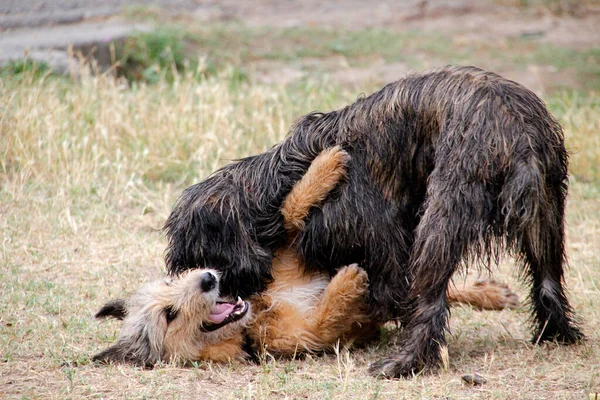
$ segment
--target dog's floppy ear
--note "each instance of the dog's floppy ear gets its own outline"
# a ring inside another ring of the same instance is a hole
[[[118,343],[97,354],[93,356],[92,360],[95,362],[106,363],[108,364],[113,363],[133,363],[133,355],[127,352],[130,350],[126,344],[122,342],[118,342]]]
[[[155,309],[149,309],[143,314],[129,316],[124,323],[117,343],[93,357],[93,361],[109,363],[128,363],[142,366],[148,368],[154,366],[161,358],[163,350],[163,343],[167,328],[167,321],[162,311]]]
[[[119,320],[123,320],[127,314],[127,310],[126,301],[123,299],[116,299],[108,302],[95,314],[95,318],[100,319],[110,318],[111,317]]]
[[[112,364],[115,363],[124,363],[136,365],[146,368],[151,368],[159,361],[159,357],[155,357],[155,355],[150,352],[144,350],[149,350],[149,347],[143,347],[136,349],[132,348],[130,343],[120,341],[112,346],[93,356],[92,361],[100,363]]]

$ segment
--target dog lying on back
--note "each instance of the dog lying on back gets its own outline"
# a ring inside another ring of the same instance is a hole
[[[266,351],[275,356],[291,356],[297,353],[329,351],[339,342],[346,345],[374,338],[381,324],[370,319],[367,305],[368,279],[366,272],[354,264],[342,268],[331,279],[327,273],[307,272],[299,254],[293,245],[311,208],[320,204],[345,177],[348,155],[337,146],[324,151],[314,160],[304,176],[297,182],[285,200],[281,209],[288,238],[286,244],[276,251],[273,260],[273,280],[264,292],[245,301],[240,298],[233,301],[219,298],[219,273],[211,269],[193,269],[176,278],[171,277],[148,284],[126,300],[119,299],[108,302],[95,316],[100,319],[111,317],[124,320],[117,344],[94,356],[94,361],[115,362],[127,362],[151,367],[160,360],[181,362],[203,360],[222,362],[244,358],[249,350],[254,353]],[[459,302],[486,309],[501,309],[518,305],[518,298],[505,286],[489,281],[459,290],[452,285],[448,292],[449,302]]]

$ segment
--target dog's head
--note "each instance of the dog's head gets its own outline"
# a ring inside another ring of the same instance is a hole
[[[242,331],[250,317],[250,304],[238,298],[236,301],[227,301],[219,298],[219,275],[215,270],[197,269],[189,272],[177,278],[169,278],[147,284],[129,298],[113,300],[105,304],[96,315],[96,319],[113,318],[124,320],[117,343],[93,357],[93,361],[110,362],[125,362],[150,367],[160,360],[198,360],[207,358],[214,359],[210,354],[214,354],[215,350],[210,348],[232,340],[242,342]],[[230,359],[242,356],[241,346],[230,346],[226,349],[219,347],[221,359]]]
[[[277,242],[286,238],[279,212],[279,204],[261,204],[267,200],[263,200],[274,196],[264,194],[256,188],[260,185],[251,178],[251,172],[246,172],[250,177],[245,180],[241,162],[226,167],[207,179],[185,190],[177,202],[164,227],[164,231],[168,241],[165,259],[168,272],[174,275],[196,268],[214,268],[221,272],[221,292],[227,295],[247,297],[264,290],[271,277],[270,272],[272,257],[271,248],[278,247]],[[270,216],[265,221],[264,215]]]

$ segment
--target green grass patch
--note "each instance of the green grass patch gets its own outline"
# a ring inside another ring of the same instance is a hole
[[[117,68],[117,73],[132,82],[143,82],[154,84],[160,81],[173,82],[173,80],[182,75],[196,80],[209,76],[216,75],[222,71],[227,69],[231,76],[231,81],[234,86],[247,79],[245,72],[237,67],[231,68],[233,64],[219,63],[212,59],[207,59],[198,48],[193,45],[197,42],[191,34],[182,28],[175,25],[169,25],[150,32],[138,33],[115,44],[116,59],[118,63]]]
[[[116,56],[118,63],[118,72],[131,81],[145,81],[149,83],[156,83],[163,77],[170,81],[173,79],[173,75],[182,70],[188,60],[185,55],[184,48],[186,32],[181,29],[169,27],[150,32],[139,33],[125,39],[116,45]]]
[[[374,57],[381,57],[388,61],[397,61],[409,59],[411,50],[420,49],[435,52],[446,50],[446,55],[450,55],[450,40],[438,33],[425,33],[412,31],[396,32],[384,29],[347,30],[343,29],[323,29],[299,27],[286,28],[262,27],[253,27],[237,24],[223,24],[223,25],[200,28],[190,28],[190,40],[217,65],[225,63],[240,64],[261,60],[293,61],[308,58],[326,58],[334,56],[345,56],[351,64],[359,64]]]
[[[254,27],[238,24],[221,24],[201,27],[191,26],[185,35],[187,54],[204,58],[206,72],[211,73],[223,70],[224,66],[233,66],[243,72],[251,63],[263,60],[302,64],[307,60],[319,59],[324,60],[341,56],[349,66],[367,67],[373,63],[381,62],[388,63],[402,62],[414,70],[435,65],[460,64],[477,65],[491,70],[508,67],[522,69],[531,64],[554,67],[557,71],[570,70],[583,88],[600,90],[600,47],[588,49],[575,49],[548,44],[535,38],[523,37],[505,39],[503,43],[473,40],[456,40],[450,35],[435,32],[407,31],[398,32],[386,29],[368,29],[358,30],[297,27],[288,28]],[[317,73],[329,67],[312,62],[302,66]],[[552,89],[565,89],[558,86],[550,85]]]
[[[36,80],[51,74],[53,72],[47,62],[29,59],[19,59],[17,60],[12,60],[1,66],[0,67],[0,79],[11,79],[24,80],[22,79]]]

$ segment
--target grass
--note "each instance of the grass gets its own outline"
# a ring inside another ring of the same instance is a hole
[[[181,190],[233,159],[260,152],[281,140],[295,118],[312,110],[332,110],[353,101],[361,91],[370,92],[374,84],[366,82],[359,89],[339,86],[318,74],[284,87],[239,79],[236,68],[257,59],[274,59],[293,63],[304,57],[329,57],[334,54],[367,62],[384,46],[416,46],[432,63],[444,58],[444,42],[422,40],[411,45],[410,34],[395,39],[384,32],[369,31],[349,39],[336,32],[286,30],[269,45],[264,44],[265,33],[236,35],[226,30],[207,31],[204,39],[189,32],[219,67],[199,78],[184,68],[168,77],[160,73],[152,84],[140,82],[130,86],[106,76],[83,76],[76,82],[41,74],[30,68],[0,77],[0,397],[23,398],[190,398],[548,398],[585,398],[590,393],[600,392],[600,188],[600,98],[594,90],[559,90],[544,96],[550,108],[565,128],[567,144],[571,151],[571,187],[567,213],[568,251],[571,265],[566,278],[573,304],[589,339],[583,346],[530,345],[527,308],[496,313],[457,308],[452,314],[448,370],[399,381],[375,380],[366,374],[366,366],[396,348],[396,328],[386,327],[381,343],[364,349],[284,362],[265,360],[260,365],[199,363],[188,368],[167,364],[149,371],[127,366],[94,367],[89,357],[115,340],[118,323],[97,323],[91,316],[107,299],[120,295],[164,273],[164,238],[158,232]],[[511,261],[502,263],[495,277],[509,282],[523,298],[527,290],[513,279]],[[461,375],[475,372],[487,377],[488,384],[477,389],[462,385]],[[211,41],[240,41],[222,54]],[[466,49],[465,57],[480,57],[481,48]],[[521,64],[515,53],[501,62]],[[392,50],[382,56],[394,61]]]
[[[570,170],[573,177],[580,181],[600,184],[600,141],[600,120],[598,116],[600,109],[600,96],[593,94],[582,94],[578,92],[566,91],[551,97],[548,101],[548,106],[555,116],[559,118],[565,130],[567,145],[571,155]]]
[[[185,54],[183,46],[185,33],[182,29],[163,27],[151,32],[138,33],[122,40],[116,48],[115,54],[119,64],[118,71],[130,81],[138,81],[143,80],[150,83],[157,83],[161,77],[161,72],[166,73],[166,77],[172,79],[177,70],[181,70],[185,64]]]
[[[20,60],[12,60],[0,66],[0,78],[18,79],[23,78],[34,80],[41,78],[52,73],[50,66],[46,63],[42,61],[38,61],[27,59]]]
[[[513,69],[525,72],[530,65],[547,67],[559,73],[571,73],[575,84],[582,88],[600,90],[600,52],[599,48],[585,49],[567,48],[540,42],[525,36],[491,42],[450,36],[436,32],[405,31],[399,32],[376,28],[358,30],[299,27],[286,28],[258,27],[235,23],[202,26],[192,24],[184,31],[179,24],[167,24],[154,31],[138,34],[116,44],[116,50],[120,73],[131,81],[157,82],[162,76],[169,81],[173,79],[173,75],[185,70],[190,71],[196,78],[215,75],[228,68],[237,74],[238,83],[247,80],[253,69],[270,62],[278,68],[281,63],[292,65],[311,74],[333,74],[346,67],[366,67],[374,63],[401,63],[413,70],[448,64],[471,64],[493,70],[506,69],[508,65]],[[546,89],[550,92],[566,89],[560,83],[549,81]]]

